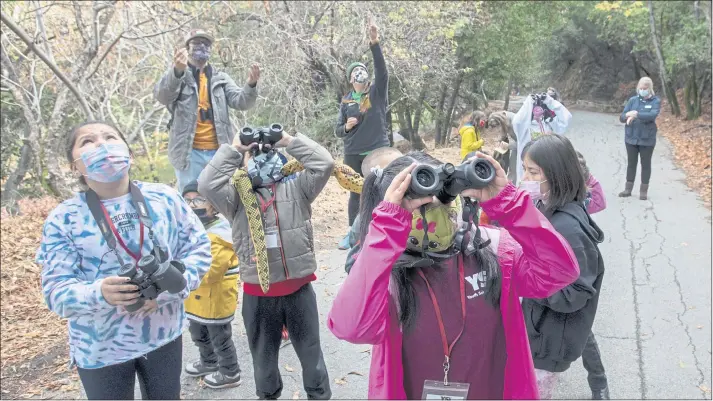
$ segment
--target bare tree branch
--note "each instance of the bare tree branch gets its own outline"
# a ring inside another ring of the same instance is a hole
[[[15,22],[8,16],[4,12],[0,11],[0,20],[18,36],[57,76],[69,89],[75,96],[79,102],[88,118],[93,119],[93,114],[86,101],[78,89],[57,67],[33,42],[31,38],[26,34],[22,28],[15,24]]]
[[[40,37],[45,49],[45,53],[46,53],[50,61],[55,62],[49,43],[47,39],[47,35],[43,15],[44,11],[39,5],[39,1],[34,1],[38,7],[36,10],[36,18],[37,26],[39,31]]]
[[[84,27],[84,21],[83,21],[81,5],[77,0],[71,2],[74,9],[74,14],[76,22],[77,29],[79,32],[85,44],[89,44],[90,40],[89,36]]]

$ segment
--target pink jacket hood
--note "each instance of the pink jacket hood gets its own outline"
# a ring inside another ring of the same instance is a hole
[[[506,363],[503,399],[538,399],[538,389],[519,297],[546,298],[575,281],[579,274],[578,263],[569,245],[554,229],[543,215],[534,207],[529,195],[509,184],[497,197],[481,204],[487,215],[500,222],[503,228],[483,227],[481,231],[495,243],[502,272],[502,291],[500,304],[505,332],[508,358]],[[402,348],[402,334],[399,323],[396,290],[390,279],[392,266],[404,251],[412,219],[410,213],[399,206],[383,201],[374,211],[369,230],[355,263],[335,299],[328,317],[328,327],[336,337],[352,343],[373,345],[368,394],[369,399],[406,399],[403,383]]]
[[[586,185],[591,195],[590,201],[587,207],[587,211],[590,215],[601,211],[605,209],[607,205],[605,196],[602,188],[600,183],[591,173],[586,183]]]

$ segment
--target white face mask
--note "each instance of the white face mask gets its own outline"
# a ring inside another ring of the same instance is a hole
[[[544,199],[544,195],[541,192],[541,184],[548,181],[544,180],[542,181],[521,181],[519,187],[528,193],[534,202]]]
[[[365,84],[368,80],[369,78],[368,73],[365,69],[358,67],[353,71],[352,76],[354,82],[360,84]]]

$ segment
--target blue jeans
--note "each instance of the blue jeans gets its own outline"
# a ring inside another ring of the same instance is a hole
[[[202,171],[218,150],[206,150],[192,149],[191,152],[189,164],[186,170],[181,170],[175,169],[177,179],[178,191],[182,192],[184,187],[193,181],[196,181]]]

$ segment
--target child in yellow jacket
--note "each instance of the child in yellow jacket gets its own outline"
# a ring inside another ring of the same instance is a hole
[[[461,150],[460,154],[461,160],[465,159],[468,153],[480,150],[482,148],[484,141],[481,137],[479,130],[485,126],[485,121],[486,117],[484,113],[480,111],[475,111],[463,117],[460,124],[458,133],[461,137]]]
[[[218,216],[214,208],[197,190],[197,181],[187,184],[183,191],[183,196],[204,225],[211,243],[212,262],[209,270],[202,279],[199,287],[190,293],[184,304],[189,324],[189,331],[193,341],[199,349],[200,360],[187,364],[185,368],[187,375],[197,377],[205,376],[204,381],[207,386],[213,388],[235,387],[241,384],[240,368],[235,347],[232,338],[231,324],[237,307],[239,279],[238,259],[233,249],[231,228],[227,220]]]

